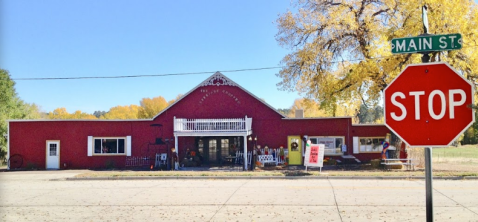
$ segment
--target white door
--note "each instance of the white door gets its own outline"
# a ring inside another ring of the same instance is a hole
[[[46,169],[59,169],[60,164],[59,160],[60,154],[60,145],[59,141],[49,141],[47,142],[46,153]]]

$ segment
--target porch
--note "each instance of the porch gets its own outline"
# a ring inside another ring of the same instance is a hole
[[[247,136],[252,135],[252,118],[245,117],[243,118],[233,118],[211,119],[198,119],[178,118],[174,117],[174,134],[176,147],[181,147],[178,143],[178,137],[182,136],[185,137],[213,137],[217,138],[236,137],[243,141],[242,152],[247,154]],[[244,168],[247,171],[249,160],[247,155],[242,155]],[[213,146],[222,146],[220,141]],[[179,149],[176,149],[176,155],[180,156],[178,153]],[[224,147],[220,147],[222,150]],[[223,158],[219,156],[218,158]]]

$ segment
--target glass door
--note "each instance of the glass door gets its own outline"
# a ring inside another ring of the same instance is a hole
[[[209,163],[213,163],[217,162],[218,158],[217,157],[218,148],[217,150],[217,140],[213,138],[211,138],[208,143],[209,147],[208,145],[209,150],[208,148],[209,159],[208,157]]]

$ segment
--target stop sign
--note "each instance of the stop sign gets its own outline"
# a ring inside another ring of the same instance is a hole
[[[428,63],[424,64],[409,65],[384,89],[385,111],[385,122],[386,126],[408,144],[411,146],[422,146],[433,147],[448,146],[466,129],[473,124],[474,120],[473,110],[467,106],[473,103],[473,86],[450,66],[446,63]]]

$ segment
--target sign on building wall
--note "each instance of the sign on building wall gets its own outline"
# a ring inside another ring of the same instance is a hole
[[[324,152],[325,148],[324,144],[313,144],[307,143],[306,154],[304,160],[304,164],[306,167],[308,166],[323,167]]]

